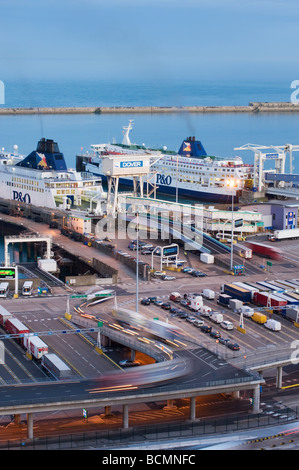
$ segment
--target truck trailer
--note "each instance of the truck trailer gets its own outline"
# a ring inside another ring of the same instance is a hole
[[[27,335],[25,333],[23,340],[23,345],[26,350],[32,354],[35,359],[39,360],[43,357],[42,356],[48,353],[48,345],[41,340],[42,339],[37,336],[33,336]]]
[[[254,304],[259,305],[267,307],[283,307],[287,305],[287,301],[276,295],[268,292],[256,292],[254,295]]]
[[[242,287],[232,284],[226,284],[223,286],[223,290],[224,294],[230,295],[232,298],[240,300],[245,303],[250,303],[252,300],[252,291],[250,290],[245,289]]]
[[[63,379],[68,378],[72,376],[72,371],[56,354],[52,353],[50,353],[42,356],[41,361],[42,366],[51,374],[56,378],[59,379]]]
[[[251,248],[253,253],[258,255],[262,257],[268,258],[276,260],[281,260],[282,258],[282,254],[281,250],[278,249],[272,246],[271,246],[264,244],[252,242],[246,242],[247,246]]]
[[[0,325],[3,327],[5,327],[6,320],[13,317],[13,315],[9,312],[4,307],[0,305]]]
[[[276,230],[272,234],[268,236],[268,239],[273,242],[282,240],[291,239],[295,239],[299,238],[299,228],[293,228],[295,229]]]
[[[14,335],[22,335],[30,332],[30,331],[21,321],[14,317],[10,318],[8,318],[5,323],[5,328],[8,333]],[[18,337],[16,338],[22,345],[23,343],[23,337]]]

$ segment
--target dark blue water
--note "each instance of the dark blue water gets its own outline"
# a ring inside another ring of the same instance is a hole
[[[272,145],[299,144],[299,113],[283,113],[251,114],[247,113],[223,114],[174,113],[160,114],[129,114],[0,116],[0,146],[11,151],[16,143],[21,153],[26,155],[34,149],[38,140],[42,137],[51,138],[58,142],[60,149],[64,154],[69,167],[75,167],[75,154],[87,151],[92,144],[122,140],[122,127],[128,124],[128,119],[134,119],[134,127],[131,133],[131,141],[149,146],[166,146],[170,149],[178,150],[182,140],[191,135],[201,140],[208,154],[219,156],[230,156],[241,155],[246,163],[253,163],[253,153],[249,151],[235,151],[234,148],[249,143],[264,145]],[[265,82],[230,82],[177,80],[161,81],[115,81],[53,81],[9,82],[5,83],[5,107],[83,106],[140,106],[245,105],[252,101],[290,101],[291,90],[289,83],[278,82],[270,84]],[[297,151],[294,155],[295,171],[299,172]]]

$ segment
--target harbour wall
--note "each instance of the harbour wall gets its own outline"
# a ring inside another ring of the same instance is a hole
[[[0,108],[0,115],[11,115],[54,114],[86,114],[141,113],[147,113],[151,114],[158,113],[239,113],[248,113],[269,112],[273,113],[288,112],[299,112],[299,103],[283,102],[274,102],[270,103],[266,102],[252,102],[245,106],[188,106],[184,107],[168,106],[170,107],[156,106],[110,107],[40,107],[18,108]]]

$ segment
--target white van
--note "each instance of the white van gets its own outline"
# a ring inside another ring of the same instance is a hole
[[[254,312],[254,309],[248,306],[242,306],[238,311],[239,313],[243,313],[243,316],[248,317],[248,318],[253,316]]]
[[[228,321],[224,321],[220,323],[220,326],[225,329],[229,330],[233,330],[234,327],[232,322]]]
[[[9,283],[7,282],[4,282],[0,283],[0,297],[7,297],[7,296],[9,292]]]
[[[207,317],[211,316],[212,312],[212,308],[202,305],[204,306],[200,307],[199,312],[202,316],[206,316]]]
[[[210,316],[210,320],[214,322],[215,323],[221,324],[223,321],[223,315],[217,312],[215,312]]]
[[[281,324],[280,322],[273,319],[268,319],[264,324],[265,327],[271,330],[276,331],[280,331],[281,329]]]
[[[32,294],[33,288],[33,282],[31,281],[25,281],[22,287],[22,295],[26,296],[30,296]]]
[[[204,289],[202,292],[202,296],[206,298],[207,299],[214,300],[215,298],[215,292],[213,290],[209,289]]]

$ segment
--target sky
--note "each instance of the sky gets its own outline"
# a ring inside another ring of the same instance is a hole
[[[299,79],[298,61],[299,27],[299,1],[293,0],[142,0],[0,0],[0,34],[1,81],[15,77],[26,81],[35,78],[94,79],[127,78],[167,80],[167,77],[240,80],[261,78],[266,81]]]

